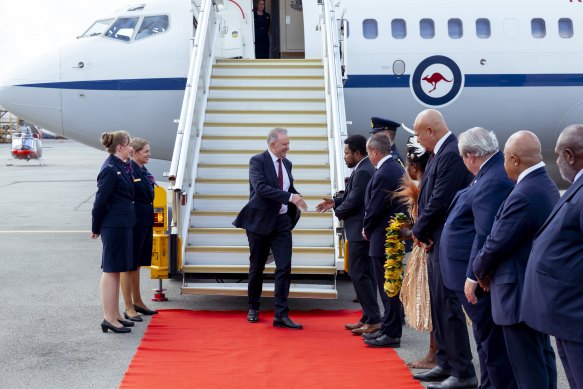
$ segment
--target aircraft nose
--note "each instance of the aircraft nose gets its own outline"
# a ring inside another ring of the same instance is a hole
[[[13,114],[27,121],[56,133],[62,134],[63,128],[61,109],[61,96],[59,85],[61,74],[61,68],[60,61],[61,55],[60,49],[41,56],[23,65],[0,79],[0,105]]]

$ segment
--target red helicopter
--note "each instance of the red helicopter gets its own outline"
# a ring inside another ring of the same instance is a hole
[[[33,160],[39,160],[42,166],[42,149],[41,134],[37,129],[32,130],[30,126],[26,125],[27,126],[20,126],[20,131],[12,133],[12,143],[11,154],[13,159],[8,161],[5,165],[11,166],[14,160],[24,160],[28,161]]]

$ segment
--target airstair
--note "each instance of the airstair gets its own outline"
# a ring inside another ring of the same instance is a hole
[[[202,3],[199,27],[196,35],[170,174],[173,192],[173,231],[178,237],[181,262],[177,265],[184,278],[182,294],[246,295],[249,260],[249,248],[245,231],[232,226],[232,222],[249,198],[248,163],[251,156],[266,151],[268,131],[275,127],[287,128],[290,139],[288,157],[293,163],[294,185],[309,205],[293,232],[292,279],[289,297],[336,298],[336,274],[343,266],[341,242],[337,233],[341,227],[331,213],[315,213],[315,205],[344,187],[343,141],[346,136],[343,99],[340,75],[338,70],[339,54],[332,43],[336,33],[331,21],[327,27],[325,18],[321,18],[325,54],[322,59],[284,60],[218,59],[213,56],[217,33],[223,21],[210,0]],[[272,297],[275,263],[266,265],[263,295]]]

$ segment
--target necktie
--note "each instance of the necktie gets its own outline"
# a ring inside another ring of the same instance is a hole
[[[283,177],[282,164],[282,160],[280,159],[278,159],[278,188],[281,190],[283,190]]]

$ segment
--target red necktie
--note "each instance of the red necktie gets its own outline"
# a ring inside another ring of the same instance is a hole
[[[282,160],[280,159],[278,159],[278,188],[281,190],[283,190],[283,177],[282,164]]]

